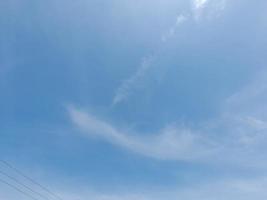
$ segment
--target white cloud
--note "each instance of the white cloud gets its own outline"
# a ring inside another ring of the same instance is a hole
[[[144,57],[140,67],[137,70],[130,78],[126,80],[121,84],[117,90],[113,99],[113,105],[119,104],[120,103],[127,99],[140,82],[141,80],[152,66],[153,62],[156,58],[154,55],[150,55]],[[171,39],[174,35],[177,30],[178,27],[187,20],[187,17],[183,15],[178,15],[175,23],[161,38],[162,42],[165,42]]]
[[[203,162],[211,164],[219,163],[227,165],[233,163],[240,165],[244,165],[252,167],[265,167],[267,163],[261,157],[262,153],[266,151],[266,123],[262,121],[250,118],[245,119],[241,118],[235,118],[235,116],[226,116],[206,123],[196,131],[189,128],[173,126],[168,126],[156,133],[152,133],[145,136],[141,133],[135,133],[119,129],[113,125],[97,118],[84,111],[69,107],[69,113],[72,121],[86,136],[93,137],[104,140],[133,152],[156,159],[163,160],[178,160]]]
[[[262,72],[256,76],[254,80],[241,90],[230,96],[226,101],[226,109],[230,112],[234,111],[235,113],[243,115],[251,115],[250,117],[258,118],[258,119],[262,121],[266,121],[267,119],[267,102],[267,84],[266,77],[267,79],[267,74],[266,72]]]
[[[100,138],[127,149],[140,154],[158,159],[167,160],[192,160],[212,154],[214,150],[211,142],[199,135],[189,130],[190,129],[179,128],[172,126],[167,127],[160,131],[159,134],[154,134],[147,136],[141,136],[141,134],[137,134],[131,135],[129,132],[120,130],[116,128],[112,125],[104,121],[100,120],[89,114],[84,112],[85,111],[78,110],[72,107],[73,108],[69,108],[69,113],[74,124],[82,130],[86,134],[92,137],[94,136]]]
[[[128,97],[132,91],[136,86],[136,85],[145,75],[150,68],[151,68],[153,60],[154,60],[154,56],[148,56],[143,59],[140,69],[139,67],[137,71],[137,72],[128,79],[124,81],[121,85],[117,90],[113,99],[113,105],[115,105],[122,102],[123,101],[128,98]]]
[[[206,122],[201,125],[195,130],[189,127],[169,126],[165,127],[157,133],[152,133],[144,137],[142,133],[134,133],[116,128],[116,126],[96,118],[88,113],[84,111],[73,108],[68,109],[72,122],[89,136],[94,136],[137,153],[154,158],[164,160],[198,160],[202,162],[222,163],[226,164],[232,163],[254,167],[263,167],[267,166],[267,162],[262,157],[267,151],[266,145],[267,143],[267,113],[266,115],[267,107],[267,87],[266,76],[262,76],[262,78],[258,78],[252,83],[226,100],[221,114],[214,119]]]
[[[209,1],[207,0],[193,0],[193,3],[192,8],[195,20],[200,20],[198,19],[202,16],[203,12],[204,9]]]
[[[208,0],[194,0],[193,4],[195,9],[200,10],[198,9],[203,9],[208,2]]]
[[[218,0],[214,1],[206,0],[193,0],[192,7],[192,16],[189,11],[186,15],[182,14],[181,14],[177,16],[175,24],[170,27],[161,37],[161,42],[162,42],[159,48],[160,49],[164,43],[171,39],[175,34],[180,26],[184,23],[191,18],[194,18],[194,20],[199,21],[204,13],[208,13],[212,16],[210,17],[218,16],[221,11],[225,8],[226,0]],[[140,82],[141,80],[152,66],[153,62],[157,58],[154,56],[145,56],[141,64],[141,65],[133,75],[122,83],[116,91],[114,96],[113,99],[112,104],[115,105],[120,103],[127,99]],[[206,10],[206,8],[210,3],[209,9]]]
[[[165,42],[172,38],[176,32],[179,26],[183,24],[187,19],[187,17],[186,16],[181,14],[182,15],[179,15],[177,16],[175,24],[164,34],[162,36],[162,42]]]
[[[198,21],[204,17],[204,16],[208,16],[209,18],[213,18],[218,17],[221,13],[221,11],[225,9],[226,4],[226,0],[193,0],[192,5],[192,10],[193,16],[196,21]]]

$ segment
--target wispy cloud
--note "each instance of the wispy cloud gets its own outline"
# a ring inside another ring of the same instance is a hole
[[[203,9],[208,2],[210,0],[194,0],[193,3],[194,7],[196,10],[200,10]]]
[[[129,78],[124,81],[123,82],[116,91],[113,100],[112,104],[115,105],[120,103],[127,99],[139,83],[149,70],[149,69],[153,67],[153,61],[156,60],[157,56],[153,55],[148,55],[143,58],[141,65],[133,75]],[[182,15],[178,15],[175,23],[167,32],[162,35],[161,40],[162,44],[166,42],[172,38],[175,34],[179,26],[184,23],[187,19],[187,17],[186,16],[181,14]]]
[[[70,106],[69,113],[72,121],[82,132],[91,137],[96,137],[139,154],[153,158],[163,160],[176,160],[210,162],[214,163],[219,162],[228,163],[232,162],[239,163],[247,163],[248,158],[252,159],[256,162],[251,162],[251,165],[259,165],[266,164],[266,162],[260,162],[259,157],[257,155],[260,151],[262,145],[267,144],[264,142],[267,136],[258,130],[266,130],[266,124],[262,121],[250,118],[246,121],[232,116],[225,116],[207,123],[201,127],[197,131],[186,127],[168,126],[164,128],[157,133],[152,133],[147,136],[142,136],[142,133],[134,133],[117,128],[113,125],[97,118],[90,114]],[[223,135],[213,136],[217,133],[223,131]]]
[[[199,20],[201,17],[203,13],[203,11],[209,1],[210,0],[193,0],[192,5],[192,9],[195,20]]]
[[[97,137],[119,146],[123,147],[127,149],[140,154],[158,159],[167,160],[193,160],[203,156],[213,153],[212,143],[206,139],[188,129],[182,128],[178,128],[174,126],[168,126],[160,131],[158,134],[151,134],[148,136],[140,136],[143,134],[132,134],[124,130],[121,130],[108,123],[80,110],[73,107],[69,107],[69,112],[71,119],[76,126],[80,128],[83,132],[89,136],[93,137]]]
[[[186,23],[187,17],[185,15],[181,14],[182,15],[178,15],[176,20],[175,24],[171,27],[170,28],[166,33],[162,35],[162,42],[165,42],[172,38],[175,34],[181,24],[182,25],[185,21]]]
[[[138,82],[144,77],[147,72],[151,67],[154,59],[154,56],[153,55],[144,57],[141,65],[140,69],[139,67],[136,73],[128,79],[123,82],[117,90],[113,99],[113,105],[115,105],[123,101],[128,98],[128,97],[132,91],[136,86],[137,82]]]
[[[226,5],[226,0],[213,0],[215,1],[207,0],[193,0],[192,3],[192,11],[194,19],[194,20],[198,21],[204,17],[204,15],[208,14],[212,18],[219,16],[222,10],[224,10]]]
[[[120,103],[127,99],[133,91],[137,86],[138,84],[146,74],[149,70],[149,69],[153,67],[153,61],[155,61],[157,56],[153,55],[148,55],[143,58],[141,65],[133,75],[122,83],[117,90],[113,99],[113,105],[119,104]],[[177,16],[175,23],[167,32],[163,34],[161,38],[161,42],[164,43],[171,39],[175,34],[179,26],[184,23],[187,19],[187,17],[186,16],[181,14]]]
[[[69,108],[69,112],[71,119],[76,126],[89,136],[94,136],[137,153],[154,158],[164,160],[197,160],[228,163],[233,162],[254,166],[266,166],[267,163],[261,159],[262,153],[267,152],[266,144],[267,136],[266,132],[267,128],[266,101],[266,79],[262,78],[263,79],[257,80],[235,94],[225,100],[225,105],[221,114],[214,119],[206,122],[199,126],[197,130],[187,127],[174,125],[165,127],[157,133],[152,133],[147,136],[141,133],[134,133],[118,128],[114,125],[105,121],[99,119],[85,111],[77,109],[73,107]]]
[[[153,61],[156,60],[157,56],[153,55],[146,55],[148,56],[144,56],[143,60],[137,70],[134,74],[124,81],[122,83],[118,88],[116,91],[112,102],[113,106],[122,102],[126,100],[134,90],[149,70],[149,69],[153,67]],[[199,21],[199,19],[203,17],[202,16],[206,8],[210,2],[209,0],[193,0],[192,5],[192,15],[189,10],[186,14],[179,14],[176,19],[175,23],[161,36],[161,42],[160,46],[157,50],[161,49],[165,42],[166,42],[172,39],[176,33],[179,27],[183,24],[188,20],[193,18],[193,20]],[[223,10],[224,9],[226,0],[218,0],[215,2],[213,2],[213,6],[210,9],[213,16],[218,15],[219,11]]]
[[[267,75],[266,72],[262,72],[256,76],[254,80],[242,89],[232,95],[226,99],[224,108],[224,115],[228,117],[230,116],[234,121],[238,123],[238,131],[236,128],[236,133],[240,133],[240,137],[242,141],[249,144],[254,145],[255,148],[260,148],[265,145],[267,137],[266,131],[267,129],[267,96],[267,83],[266,79]]]

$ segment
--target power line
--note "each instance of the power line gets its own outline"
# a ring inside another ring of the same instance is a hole
[[[34,200],[39,200],[39,199],[34,197],[26,192],[25,192],[19,188],[2,179],[0,179],[0,183],[1,182],[7,185],[15,190],[20,193],[23,194],[28,197]]]
[[[0,174],[1,174],[7,177],[15,182],[21,186],[22,186],[30,191],[35,194],[42,198],[47,199],[45,200],[50,200],[50,198],[48,198],[44,195],[32,189],[28,186],[17,179],[0,170]]]
[[[42,185],[33,179],[29,177],[22,172],[18,169],[9,163],[3,160],[0,160],[0,162],[7,166],[8,167],[13,170],[20,175],[34,184],[38,186],[45,191],[51,195],[55,198],[59,200],[64,200],[56,194],[54,193],[46,187]]]

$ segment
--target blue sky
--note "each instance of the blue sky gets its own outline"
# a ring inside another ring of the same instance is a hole
[[[29,0],[8,0],[0,3],[0,144],[0,157],[10,162],[35,179],[49,187],[64,199],[87,200],[152,200],[179,199],[186,200],[201,199],[209,200],[220,199],[239,200],[262,199],[267,197],[266,150],[267,138],[267,89],[266,46],[267,22],[266,1],[233,0],[130,0],[126,1],[120,0],[48,0],[40,2]],[[0,199],[23,200],[27,198],[0,183]],[[7,170],[1,163],[0,170]]]

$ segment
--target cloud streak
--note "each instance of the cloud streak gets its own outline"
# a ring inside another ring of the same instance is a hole
[[[107,122],[99,119],[92,115],[81,110],[79,110],[73,107],[69,107],[68,111],[72,122],[87,136],[91,138],[95,137],[109,142],[110,143],[141,155],[161,160],[172,160],[195,161],[215,163],[223,163],[228,164],[232,162],[248,165],[247,160],[253,161],[249,165],[255,166],[266,165],[266,162],[261,162],[258,154],[266,143],[264,142],[267,136],[262,132],[266,130],[266,122],[261,121],[253,118],[248,118],[245,120],[241,118],[235,118],[235,116],[225,116],[219,119],[207,123],[201,127],[197,131],[189,128],[173,126],[168,126],[164,128],[157,133],[152,133],[147,136],[142,136],[142,133],[133,133],[122,130]],[[220,131],[224,131],[223,135],[218,135]],[[217,134],[216,138],[213,134]]]
[[[153,55],[149,55],[144,57],[140,67],[137,70],[130,78],[124,81],[123,82],[119,87],[115,93],[115,95],[112,102],[113,106],[118,104],[122,102],[128,98],[133,91],[137,86],[138,84],[146,74],[153,66],[153,61],[156,60],[157,56]],[[175,34],[179,26],[183,24],[187,19],[187,17],[183,15],[178,15],[175,23],[166,33],[162,35],[161,40],[162,43],[164,43],[171,39]]]
[[[194,0],[193,2],[192,9],[194,14],[194,18],[197,20],[199,20],[201,16],[203,11],[207,4],[208,4],[209,0]]]
[[[266,132],[267,128],[266,101],[266,75],[262,78],[258,78],[248,86],[225,100],[222,113],[215,118],[200,125],[197,130],[187,127],[180,127],[175,125],[167,126],[156,133],[151,133],[145,136],[143,133],[137,133],[123,130],[110,123],[99,119],[83,110],[73,107],[69,107],[68,111],[70,118],[74,124],[88,136],[99,138],[121,147],[142,155],[161,160],[174,160],[197,161],[213,163],[234,163],[254,167],[266,167],[267,163],[262,159],[262,155],[267,152],[266,144],[267,138]]]
[[[182,15],[178,15],[176,21],[176,22],[166,33],[162,35],[162,42],[166,42],[173,37],[178,29],[179,26],[186,22],[187,18],[186,16],[181,14]]]
[[[118,104],[122,102],[128,98],[133,91],[137,86],[138,84],[146,74],[153,66],[153,61],[156,60],[157,56],[153,55],[149,55],[144,57],[140,67],[137,70],[130,78],[124,81],[123,82],[119,87],[115,93],[112,104],[113,106]],[[166,33],[162,35],[161,40],[162,44],[166,42],[172,38],[175,34],[179,26],[183,24],[187,19],[187,17],[183,15],[178,15],[175,23]]]
[[[214,150],[212,147],[212,143],[205,139],[201,136],[192,132],[191,130],[183,128],[178,128],[174,126],[169,126],[160,131],[158,134],[151,134],[148,136],[139,136],[142,134],[131,134],[126,131],[119,130],[112,125],[104,121],[98,119],[88,113],[86,113],[73,107],[69,107],[69,112],[72,122],[86,134],[87,136],[100,138],[107,141],[111,143],[122,147],[134,152],[147,156],[158,159],[165,160],[194,160],[212,154]]]
[[[154,59],[154,56],[148,56],[143,59],[141,66],[133,76],[123,82],[121,86],[117,89],[116,93],[113,99],[113,105],[115,105],[122,102],[123,101],[128,98],[128,97],[131,93],[133,89],[134,88],[136,87],[136,83],[140,81],[151,67]]]
[[[124,81],[122,83],[118,88],[116,91],[112,101],[113,106],[118,104],[126,100],[131,94],[140,82],[142,79],[153,66],[153,61],[156,60],[157,56],[153,55],[154,56],[145,56],[142,61],[141,65],[134,74]],[[202,17],[205,10],[208,6],[210,2],[209,0],[193,0],[192,5],[192,16],[189,11],[186,15],[182,14],[180,14],[177,16],[175,24],[170,27],[161,37],[161,42],[160,46],[157,50],[161,49],[163,44],[173,38],[179,27],[187,21],[192,18],[196,21],[199,21]],[[218,0],[214,3],[213,1],[213,7],[209,8],[213,11],[212,13],[216,15],[218,15],[219,11],[223,10],[225,6],[225,0]]]
[[[226,0],[213,0],[215,1],[207,0],[193,0],[192,3],[192,11],[194,20],[198,22],[200,20],[205,16],[208,14],[211,18],[218,17],[220,14],[225,8],[226,4]]]

